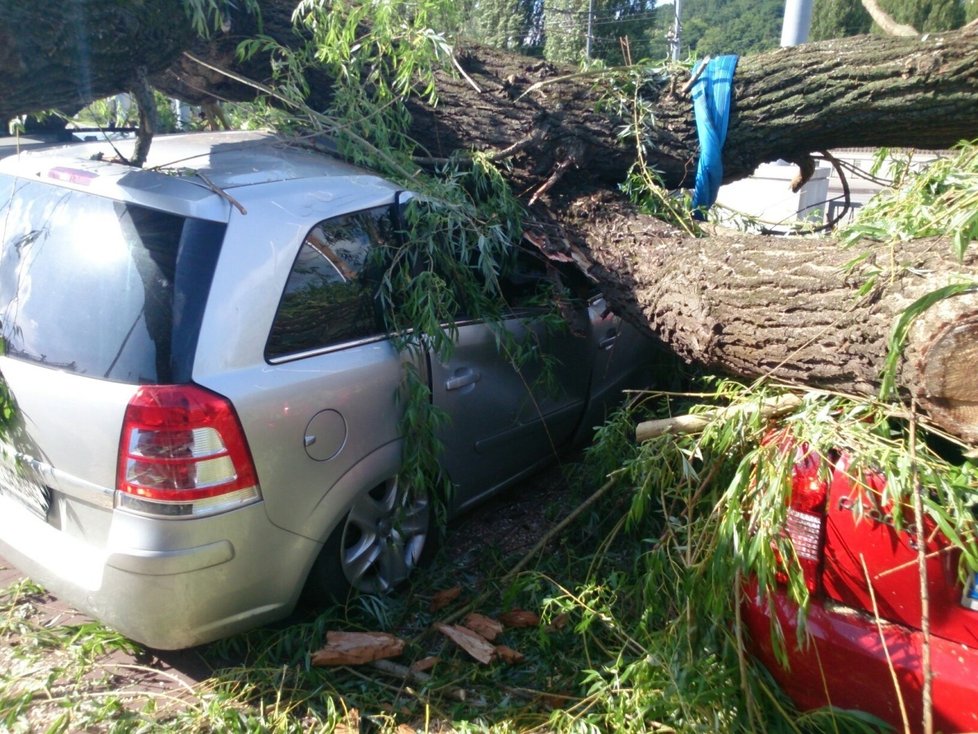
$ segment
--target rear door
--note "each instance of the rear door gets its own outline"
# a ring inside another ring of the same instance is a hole
[[[586,302],[562,296],[559,311],[564,319],[544,318],[548,311],[540,306],[537,287],[541,280],[550,280],[555,276],[540,264],[522,263],[521,281],[510,286],[507,295],[514,312],[502,326],[527,357],[517,358],[503,341],[503,348],[489,324],[476,320],[459,323],[457,348],[446,362],[431,359],[432,401],[447,412],[451,422],[438,435],[444,447],[441,463],[456,487],[455,507],[459,510],[514,478],[555,457],[575,433],[587,405],[595,348]]]

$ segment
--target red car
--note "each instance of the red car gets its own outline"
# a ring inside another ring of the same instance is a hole
[[[900,731],[921,731],[923,717],[923,665],[922,600],[915,531],[911,517],[899,531],[881,494],[886,482],[879,474],[863,473],[857,481],[849,470],[850,458],[843,454],[827,467],[816,454],[799,451],[792,482],[792,498],[785,530],[791,538],[812,597],[807,619],[808,644],[795,645],[798,607],[790,601],[784,588],[776,590],[772,606],[783,628],[789,663],[788,669],[777,662],[771,640],[771,620],[768,602],[752,589],[743,608],[751,635],[753,651],[802,710],[827,706],[870,712]],[[925,522],[927,591],[929,610],[933,729],[939,733],[978,731],[978,594],[973,583],[960,583],[959,554],[940,532]]]

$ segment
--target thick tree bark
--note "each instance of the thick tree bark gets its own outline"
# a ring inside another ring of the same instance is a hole
[[[725,181],[747,177],[760,163],[780,159],[799,161],[809,152],[847,146],[900,146],[941,149],[978,133],[978,26],[962,32],[933,35],[921,40],[863,37],[807,45],[741,58],[734,81],[734,100],[723,158]],[[576,168],[560,188],[575,188],[583,178],[592,185],[616,186],[634,159],[634,150],[616,137],[623,122],[595,112],[595,104],[608,83],[599,78],[561,78],[567,70],[481,48],[463,49],[463,66],[482,92],[458,77],[442,79],[439,106],[433,109],[415,105],[413,135],[436,156],[467,148],[501,151],[520,144],[512,176],[522,191],[541,185],[562,163],[571,162]],[[654,102],[655,124],[646,130],[649,164],[660,172],[667,189],[691,185],[698,149],[691,99],[683,90],[689,72],[682,71],[643,91]]]
[[[866,271],[847,273],[841,266],[855,255],[826,240],[716,235],[695,240],[637,212],[612,192],[634,160],[634,148],[617,137],[623,121],[595,107],[609,80],[475,46],[457,50],[468,79],[442,74],[437,107],[412,102],[413,132],[425,155],[442,158],[461,149],[490,151],[503,161],[516,191],[534,203],[535,226],[557,248],[576,248],[619,310],[635,323],[645,326],[684,359],[745,377],[763,375],[835,389],[875,393],[892,324],[909,302],[953,279],[978,276],[974,261],[953,262],[945,242],[902,243],[896,252],[879,245],[875,264],[884,271],[868,298],[857,295]],[[978,135],[978,26],[915,39],[850,38],[741,58],[735,79],[733,110],[723,157],[726,181],[746,176],[761,162],[781,158],[804,163],[809,151],[852,145],[900,145],[936,148]],[[11,0],[0,0],[0,117],[56,106],[75,107],[87,99],[131,88],[139,66],[151,73],[156,86],[193,101],[251,96],[254,90],[178,54],[192,43],[179,2],[119,4],[113,0],[94,0],[57,11],[49,0],[22,7]],[[964,373],[932,366],[960,363],[978,341],[978,306],[971,295],[954,298],[916,323],[898,383],[951,432],[978,442],[978,392]],[[656,110],[645,141],[649,161],[669,187],[690,186],[698,152],[691,100],[683,88],[690,71],[675,68],[641,90]],[[235,15],[229,32],[209,41],[194,40],[194,56],[266,81],[260,58],[241,70],[233,56],[234,43],[257,29],[255,17]],[[262,0],[263,31],[288,45],[298,39],[288,22],[295,0]],[[331,96],[331,80],[321,77],[313,81],[313,105],[319,109]],[[79,22],[72,8],[87,12]]]
[[[890,244],[867,241],[847,250],[824,238],[772,237],[722,231],[700,238],[687,237],[654,218],[641,215],[612,195],[601,192],[560,201],[562,236],[545,226],[550,242],[585,248],[592,263],[590,271],[622,313],[633,323],[643,324],[670,349],[686,361],[745,378],[768,377],[776,381],[870,396],[878,394],[893,327],[900,315],[919,298],[951,284],[978,281],[978,253],[970,252],[962,262],[954,258],[949,240],[931,239]],[[933,306],[912,323],[895,377],[901,392],[924,409],[937,426],[970,442],[978,442],[978,388],[972,367],[978,348],[978,293],[962,293]],[[846,265],[864,252],[868,257],[854,270]],[[874,285],[864,294],[859,293],[872,277]]]
[[[73,2],[46,0],[0,0],[0,125],[17,115],[55,109],[73,113],[93,100],[130,90],[137,83],[140,67],[146,73],[156,73],[168,68],[193,41],[194,35],[180,0]]]
[[[921,39],[859,37],[802,46],[741,58],[735,79],[734,102],[724,156],[725,181],[745,177],[760,163],[774,159],[800,160],[810,151],[855,145],[902,145],[937,149],[978,134],[978,26],[963,31],[929,35]],[[300,40],[290,21],[296,0],[261,0],[261,18],[242,11],[232,17],[229,30],[208,41],[195,40],[180,1],[118,4],[115,0],[90,0],[84,4],[24,3],[0,0],[0,119],[54,107],[76,108],[89,99],[131,89],[141,66],[160,89],[193,102],[216,98],[244,99],[255,91],[179,54],[191,46],[195,56],[263,82],[270,76],[267,60],[235,61],[235,45],[259,31],[289,46]],[[622,121],[594,109],[609,82],[600,78],[573,75],[573,70],[472,45],[458,48],[461,64],[480,90],[450,72],[441,76],[439,106],[412,105],[414,136],[432,156],[446,156],[458,150],[519,151],[509,159],[514,183],[519,191],[536,191],[557,169],[568,171],[552,191],[581,184],[616,187],[634,159],[634,149],[617,138]],[[649,163],[660,172],[668,189],[690,184],[698,150],[690,96],[682,91],[689,70],[676,68],[642,90],[655,108],[655,123],[646,129]],[[312,80],[312,106],[320,110],[330,98],[330,79],[320,76]]]

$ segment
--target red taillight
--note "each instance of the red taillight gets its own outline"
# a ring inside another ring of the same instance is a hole
[[[808,591],[813,593],[818,586],[824,543],[825,509],[828,493],[827,472],[823,466],[824,459],[806,442],[800,442],[786,429],[773,431],[764,437],[762,444],[776,446],[777,450],[785,454],[793,454],[794,461],[791,476],[791,489],[783,533],[790,540]],[[780,571],[777,575],[779,582],[787,583],[787,573]]]
[[[127,406],[120,445],[117,481],[117,506],[142,513],[177,517],[199,515],[222,511],[258,499],[260,495],[255,468],[237,416],[227,400],[202,388],[190,385],[142,386]]]
[[[785,531],[791,541],[808,590],[813,593],[817,588],[824,540],[824,513],[828,487],[822,466],[822,458],[804,442],[795,447],[796,459],[792,472],[792,488],[786,520]]]

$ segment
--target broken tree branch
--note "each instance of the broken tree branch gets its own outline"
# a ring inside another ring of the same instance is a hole
[[[640,443],[665,434],[681,434],[702,432],[711,422],[718,420],[727,420],[747,413],[756,412],[763,418],[774,418],[790,412],[801,405],[801,399],[793,394],[787,394],[777,398],[765,400],[759,404],[753,403],[728,407],[699,414],[690,414],[642,422],[636,426],[636,441]]]
[[[860,0],[863,6],[877,25],[888,35],[902,37],[910,37],[919,36],[920,34],[916,29],[911,26],[898,23],[878,5],[877,0]]]

